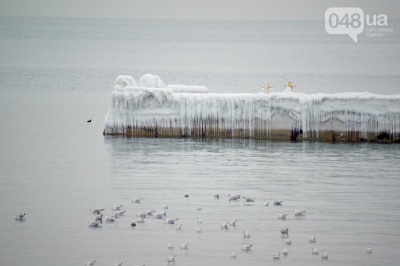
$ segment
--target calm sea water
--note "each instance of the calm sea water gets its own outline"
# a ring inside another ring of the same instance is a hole
[[[325,33],[322,21],[299,22],[177,21],[142,21],[82,19],[18,18],[0,17],[0,175],[0,265],[82,265],[85,261],[97,259],[99,266],[121,261],[126,265],[167,265],[166,257],[176,254],[176,265],[262,265],[273,263],[272,254],[288,247],[289,255],[276,263],[296,265],[398,265],[400,241],[400,148],[396,145],[360,145],[242,141],[229,140],[209,141],[162,139],[134,139],[102,137],[103,120],[108,108],[112,83],[118,74],[130,74],[138,80],[145,73],[159,74],[166,84],[175,83],[204,85],[216,92],[258,92],[260,85],[267,81],[275,84],[278,91],[289,78],[298,84],[297,90],[308,93],[324,92],[365,91],[386,94],[398,93],[400,54],[398,50],[399,33],[380,39],[361,37],[356,45],[346,36],[331,36]],[[105,215],[111,215],[111,205],[123,204],[128,213],[113,224],[105,224],[99,229],[89,229],[87,223],[95,217],[88,210],[95,208],[106,208]],[[129,226],[137,213],[147,210],[161,211],[164,204],[168,204],[167,216],[183,223],[181,232],[157,219],[147,219],[135,228]],[[237,194],[256,198],[256,203],[228,202],[227,194]],[[281,226],[288,226],[293,244],[287,247],[280,233]],[[329,253],[328,262],[310,254],[313,246]],[[220,223],[238,219],[237,226],[221,231]],[[284,200],[283,207],[263,206],[262,201]],[[294,219],[293,210],[307,210],[305,219]],[[13,217],[22,211],[27,214],[26,222],[16,222]],[[254,244],[252,252],[241,252],[242,244]],[[278,213],[289,213],[287,221],[278,220]],[[143,203],[135,204],[130,201],[134,197],[143,197]],[[190,242],[189,250],[180,250],[180,243]],[[251,239],[243,239],[242,230],[250,231]],[[314,234],[318,242],[314,246],[307,240]],[[237,260],[229,258],[232,251],[238,252]],[[166,249],[169,242],[175,242],[174,250]],[[372,254],[365,254],[366,246],[372,247]],[[200,217],[204,223],[196,225],[196,217]],[[202,234],[195,233],[197,226],[202,228]],[[221,196],[219,200],[212,196],[218,192]],[[394,29],[399,22],[393,20]],[[201,212],[195,209],[202,204]]]

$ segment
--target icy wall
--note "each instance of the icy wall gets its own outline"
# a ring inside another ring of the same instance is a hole
[[[251,93],[225,94],[208,93],[208,88],[200,86],[170,85],[166,86],[158,76],[147,74],[140,79],[138,85],[131,76],[119,76],[115,82],[111,98],[111,105],[105,118],[105,134],[124,134],[127,128],[179,128],[190,134],[191,129],[199,125],[209,128],[218,128],[222,130],[245,130],[250,136],[259,129],[269,133],[272,129],[289,129],[293,128],[302,129],[304,138],[323,130],[356,131],[363,133],[387,131],[396,134],[400,133],[400,95],[378,95],[369,93],[307,94],[291,92],[249,94]]]

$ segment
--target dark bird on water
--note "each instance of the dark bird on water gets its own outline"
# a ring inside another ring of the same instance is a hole
[[[86,121],[88,122],[86,123],[91,123],[92,120],[90,119]]]

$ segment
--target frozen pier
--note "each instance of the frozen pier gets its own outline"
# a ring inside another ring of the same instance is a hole
[[[134,137],[168,137],[237,138],[270,139],[344,141],[354,142],[361,141],[375,141],[398,142],[400,131],[400,95],[379,95],[368,93],[308,94],[289,92],[252,94],[248,93],[225,94],[209,93],[207,87],[199,86],[172,85],[166,86],[158,76],[148,74],[142,77],[138,83],[130,76],[118,76],[113,87],[110,107],[105,118],[104,135],[122,135]]]

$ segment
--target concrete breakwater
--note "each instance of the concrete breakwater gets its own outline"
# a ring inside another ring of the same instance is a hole
[[[104,135],[122,135],[132,137],[162,137],[229,138],[239,138],[289,140],[345,141],[349,142],[368,141],[398,142],[400,131],[400,95],[378,95],[369,93],[309,94],[289,92],[252,94],[248,93],[225,94],[209,93],[207,88],[200,86],[171,85],[166,86],[158,76],[150,75],[144,75],[137,84],[131,76],[119,76],[115,82],[112,94],[110,107],[105,118]]]

